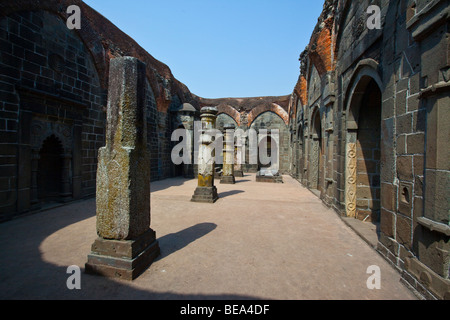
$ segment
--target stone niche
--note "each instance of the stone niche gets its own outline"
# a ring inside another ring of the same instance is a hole
[[[20,191],[18,195],[18,212],[38,209],[51,203],[72,201],[71,200],[82,198],[82,117],[85,106],[80,103],[50,96],[42,96],[31,89],[20,87],[18,91],[20,92],[22,111],[20,117],[20,134],[18,162],[21,169],[21,174],[19,178]],[[57,116],[51,116],[46,113],[50,105],[60,111]]]

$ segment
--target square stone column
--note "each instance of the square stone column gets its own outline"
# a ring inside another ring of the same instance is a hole
[[[238,154],[241,153],[242,155],[242,146],[241,148],[238,144],[235,148],[235,155],[234,172],[234,176],[237,177],[244,177],[244,175],[241,162],[239,162]]]
[[[213,150],[213,139],[210,130],[215,129],[216,117],[219,110],[215,107],[205,107],[201,109],[201,116],[202,134],[200,138],[200,141],[198,157],[198,185],[192,197],[191,201],[196,202],[215,203],[218,199],[217,187],[214,185],[215,157]]]
[[[224,128],[224,138],[225,146],[223,151],[224,153],[223,172],[220,183],[223,184],[235,184],[234,167],[234,157],[235,153],[234,142],[234,129],[235,129],[234,125],[226,125]]]
[[[107,111],[106,140],[106,146],[99,150],[97,176],[96,204],[97,210],[97,233],[99,237],[94,243],[86,265],[86,272],[111,277],[116,277],[128,280],[133,280],[147,268],[160,253],[159,247],[155,233],[150,227],[150,157],[146,142],[147,133],[145,111],[145,91],[146,65],[133,57],[123,57],[111,60]]]

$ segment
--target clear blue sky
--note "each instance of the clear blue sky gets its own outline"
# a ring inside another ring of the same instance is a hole
[[[192,93],[205,98],[272,96],[291,94],[299,75],[299,56],[309,42],[312,33],[323,6],[323,0],[145,0],[85,0],[85,2],[99,12],[136,41],[155,58],[168,65],[175,77],[186,85]]]

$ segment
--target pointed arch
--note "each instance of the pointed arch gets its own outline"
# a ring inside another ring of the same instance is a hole
[[[241,124],[241,120],[240,118],[241,114],[234,108],[228,105],[227,105],[222,104],[217,107],[218,109],[218,116],[221,114],[225,114],[233,118],[236,123],[239,128]]]
[[[287,127],[289,124],[289,114],[280,106],[274,103],[272,103],[268,105],[262,105],[258,106],[251,111],[248,115],[248,127],[250,127],[253,122],[257,117],[263,113],[268,111],[272,112],[276,114],[283,120]]]

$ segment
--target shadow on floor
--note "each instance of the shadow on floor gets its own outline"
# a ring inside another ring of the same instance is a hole
[[[244,191],[242,190],[231,190],[233,191],[228,191],[219,193],[219,198],[224,198],[237,194],[244,193]]]
[[[44,260],[40,247],[47,238],[62,229],[85,220],[95,217],[95,199],[91,199],[69,204],[56,210],[51,210],[20,218],[0,224],[0,287],[0,300],[7,300],[151,300],[258,300],[258,297],[229,294],[204,295],[200,294],[179,294],[168,289],[163,292],[155,292],[150,287],[145,290],[131,287],[129,282],[90,275],[84,273],[84,266],[79,266],[81,271],[81,290],[68,290],[66,283],[71,274],[66,273],[69,266],[56,265]],[[213,231],[217,226],[212,223],[201,223],[175,233],[166,235],[158,239],[162,255],[157,259],[163,259],[173,253],[184,248],[194,241]],[[60,248],[64,248],[63,242]],[[76,242],[76,237],[72,240]]]
[[[163,259],[175,252],[182,249],[187,246],[191,243],[213,231],[213,230],[217,228],[217,225],[213,223],[201,223],[185,229],[178,232],[165,235],[157,239],[159,243],[161,250],[161,254],[157,260]]]
[[[151,183],[150,188],[151,192],[155,192],[163,190],[172,187],[180,186],[189,181],[193,179],[191,179],[186,178],[182,177],[174,177],[176,178],[171,178],[163,180],[153,181]]]
[[[245,179],[246,180],[242,180],[236,179],[236,183],[237,183],[251,182],[251,180]]]

